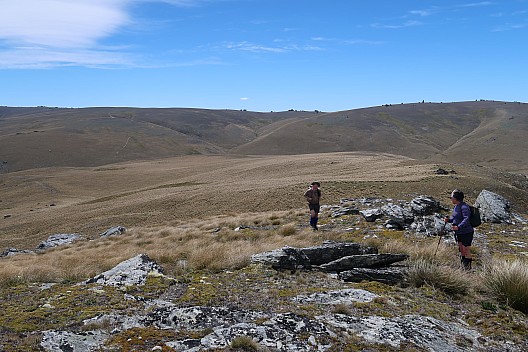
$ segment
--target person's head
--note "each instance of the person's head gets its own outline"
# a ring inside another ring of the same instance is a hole
[[[457,189],[456,189],[454,190],[453,190],[450,196],[451,199],[453,203],[459,203],[463,201],[464,199],[464,193],[461,191]]]
[[[317,181],[315,181],[311,183],[311,188],[314,189],[318,189],[320,187],[320,183]]]

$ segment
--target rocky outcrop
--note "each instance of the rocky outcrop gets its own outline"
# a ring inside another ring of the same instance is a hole
[[[301,295],[294,298],[293,301],[302,304],[322,304],[326,305],[349,304],[352,302],[357,302],[366,303],[370,302],[375,298],[379,297],[378,295],[365,290],[359,289],[344,289],[342,290],[336,290],[327,292],[315,293],[309,296]]]
[[[317,319],[351,334],[360,336],[366,340],[373,343],[387,344],[395,348],[400,348],[405,343],[411,343],[430,351],[472,351],[485,350],[479,340],[484,340],[479,333],[460,324],[446,322],[430,317],[418,315],[408,315],[390,318],[377,316],[357,317],[339,314],[321,316]]]
[[[356,268],[377,268],[391,265],[391,264],[408,259],[408,255],[404,254],[364,254],[362,255],[356,255],[346,256],[338,259],[318,266],[319,269],[329,272],[341,272]]]
[[[75,233],[71,234],[55,234],[48,237],[48,239],[42,242],[37,246],[37,250],[44,250],[55,247],[73,243],[81,237],[79,233]]]
[[[285,247],[273,251],[256,254],[251,257],[252,263],[260,263],[268,265],[277,270],[295,270],[302,269],[309,270],[315,265],[321,265],[350,255],[369,254],[377,253],[377,248],[369,247],[355,243],[347,243],[325,242],[323,245],[311,247],[301,248]]]
[[[115,236],[120,235],[126,231],[126,228],[122,226],[116,226],[108,229],[102,233],[101,232],[100,237],[104,237]]]
[[[163,269],[158,264],[153,261],[145,254],[140,254],[119,264],[115,267],[92,278],[84,282],[85,284],[94,283],[111,286],[121,286],[144,285],[148,275],[162,275]]]
[[[378,254],[376,248],[368,247],[355,243],[341,243],[329,242],[319,246],[304,248],[299,248],[285,247],[279,250],[257,254],[252,256],[252,262],[268,265],[277,270],[295,270],[302,269],[306,270],[317,269],[325,272],[340,273],[345,272],[347,273],[340,277],[347,281],[359,282],[363,280],[377,281],[394,285],[404,281],[404,272],[403,268],[397,269],[391,269],[390,265],[394,263],[403,261],[407,259],[409,255],[401,254]],[[360,268],[368,268],[373,269],[370,271],[353,271]],[[356,278],[352,277],[357,273]]]
[[[345,271],[339,273],[338,277],[342,280],[346,282],[377,281],[389,285],[394,285],[401,284],[405,285],[407,280],[405,267],[391,266],[392,267],[380,268],[356,268]]]
[[[4,251],[0,253],[0,257],[15,256],[13,255],[22,254],[34,253],[33,251],[27,250],[20,250],[16,248],[9,248]]]
[[[475,207],[479,208],[480,213],[482,221],[487,222],[498,223],[509,222],[511,221],[510,204],[508,200],[501,196],[487,190],[482,190],[477,198],[475,203]]]

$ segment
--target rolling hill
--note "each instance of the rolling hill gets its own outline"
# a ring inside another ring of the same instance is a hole
[[[235,154],[246,155],[285,155],[336,152],[364,151],[395,154],[418,159],[483,165],[528,174],[526,137],[528,133],[528,104],[515,102],[473,101],[452,103],[422,103],[389,105],[335,112],[290,111],[265,113],[233,110],[113,108],[85,108],[75,109],[36,107],[32,108],[0,107],[0,160],[3,172],[55,166],[98,166],[116,162],[159,159],[175,156],[200,154],[205,155]]]

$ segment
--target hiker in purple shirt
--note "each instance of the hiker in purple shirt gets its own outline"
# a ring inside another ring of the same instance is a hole
[[[461,254],[461,262],[465,270],[471,270],[472,255],[470,249],[472,243],[474,232],[474,228],[471,226],[470,221],[471,211],[469,207],[464,201],[464,193],[456,188],[450,195],[451,200],[454,205],[452,216],[445,218],[445,223],[452,223],[452,229],[455,233],[455,238],[458,244],[459,250]]]

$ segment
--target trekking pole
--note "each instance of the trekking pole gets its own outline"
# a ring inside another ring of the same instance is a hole
[[[435,258],[442,238],[446,233],[446,224],[444,224],[441,228],[439,232],[438,233],[439,238],[433,258]]]
[[[441,241],[443,235],[439,233],[439,235],[438,233],[439,238],[433,258],[435,258]]]

